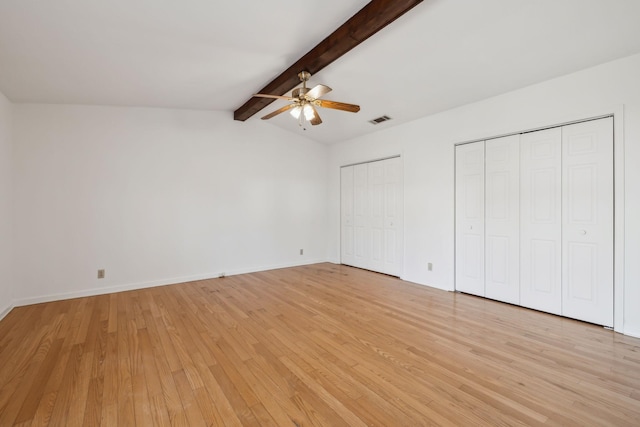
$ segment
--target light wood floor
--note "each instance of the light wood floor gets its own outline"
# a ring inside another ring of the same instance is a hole
[[[640,341],[591,325],[470,296],[435,290],[374,273],[332,264],[321,264],[16,308],[0,324],[0,426],[23,425],[87,426],[218,425],[338,426],[501,425],[640,425]]]

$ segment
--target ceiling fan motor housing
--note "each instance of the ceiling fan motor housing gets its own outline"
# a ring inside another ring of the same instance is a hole
[[[292,97],[295,98],[300,98],[308,92],[311,90],[305,87],[299,87],[301,88],[297,88],[292,91]]]

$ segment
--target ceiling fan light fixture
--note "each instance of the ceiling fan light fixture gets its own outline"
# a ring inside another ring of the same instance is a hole
[[[303,114],[304,119],[308,121],[312,120],[315,116],[315,112],[310,104],[307,103],[302,106],[297,106],[291,109],[290,113],[294,118],[299,119]]]
[[[304,116],[307,121],[309,121],[314,118],[315,114],[313,109],[311,105],[309,104],[305,104],[303,108],[303,110]]]
[[[292,109],[291,109],[290,113],[294,118],[299,119],[300,116],[302,112],[302,108],[299,106],[297,106]]]

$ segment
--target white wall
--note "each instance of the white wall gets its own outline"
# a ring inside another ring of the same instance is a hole
[[[326,255],[327,147],[256,120],[241,123],[232,120],[229,113],[157,109],[24,104],[14,106],[14,154],[15,208],[16,300],[18,304],[217,276],[221,272],[228,274],[323,261]],[[106,268],[106,278],[97,280],[98,268]]]
[[[11,134],[12,114],[12,105],[4,95],[0,92],[0,319],[4,316],[11,307],[13,294],[12,237],[12,140]]]
[[[624,271],[624,304],[624,333],[640,336],[640,261],[640,152],[640,54],[629,57],[425,118],[336,145],[331,147],[329,159],[329,215],[330,226],[329,259],[339,262],[339,167],[346,164],[398,154],[402,155],[404,166],[405,198],[405,261],[403,278],[410,281],[450,290],[454,287],[454,144],[609,113],[618,113],[624,104],[624,128],[617,127],[617,131],[623,131],[624,163],[624,192],[625,218],[624,230],[625,258],[620,271]],[[433,262],[433,272],[427,271],[427,262]],[[619,127],[619,114],[615,117]]]

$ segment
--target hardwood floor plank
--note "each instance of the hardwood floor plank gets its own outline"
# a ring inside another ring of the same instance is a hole
[[[115,425],[117,421],[118,389],[118,347],[117,330],[108,334],[107,339],[106,351],[104,357],[104,375],[102,399],[101,412],[102,425]]]
[[[87,401],[89,390],[94,353],[91,351],[82,354],[82,360],[80,361],[78,370],[74,372],[76,377],[73,383],[70,397],[69,408],[67,416],[67,426],[84,426],[83,422],[85,417],[85,411],[87,407]]]
[[[177,387],[178,393],[182,402],[182,406],[189,426],[206,426],[207,424],[201,411],[198,404],[191,385],[184,371],[177,371],[173,373],[174,381]]]
[[[101,422],[102,408],[102,394],[104,385],[101,378],[92,377],[89,382],[88,392],[86,402],[86,406],[84,410],[84,418],[82,422],[82,426],[99,426]]]
[[[32,427],[44,427],[49,425],[50,417],[53,411],[53,407],[55,404],[57,396],[57,392],[50,392],[45,394],[44,394],[34,415],[31,422]]]
[[[163,388],[156,362],[158,360],[162,360],[163,356],[160,347],[154,349],[151,343],[151,339],[147,330],[140,330],[141,347],[144,349],[142,356],[145,386],[148,397],[153,425],[170,425],[170,418],[163,392]],[[146,324],[151,325],[147,320]]]
[[[0,387],[0,425],[10,425],[16,422],[22,422],[32,417],[34,408],[39,404],[31,401],[30,391],[33,396],[33,400],[38,400],[42,395],[39,389],[40,384],[35,381],[43,381],[51,375],[51,371],[46,368],[38,369],[44,363],[50,365],[55,363],[55,357],[58,353],[60,341],[55,339],[57,329],[55,324],[48,328],[43,328],[35,334],[35,342],[30,346],[25,348],[26,354],[22,362],[9,365],[15,367],[15,372],[2,376],[7,379],[6,386]],[[47,357],[52,349],[55,353],[52,359]],[[24,406],[24,412],[20,412]],[[22,414],[22,419],[18,419]]]
[[[143,366],[148,390],[152,404],[156,411],[155,415],[160,425],[167,423],[171,425],[186,425],[187,422],[172,374],[180,369],[171,370],[170,360],[174,360],[179,367],[179,361],[173,349],[173,345],[167,333],[161,334],[165,329],[165,323],[163,318],[151,318],[151,310],[145,313],[147,328],[142,336],[142,345],[146,350],[143,354]]]
[[[108,333],[117,333],[118,317],[118,307],[117,303],[118,299],[118,294],[109,294],[109,304],[108,327]]]
[[[152,417],[154,426],[170,426],[171,423],[168,411],[163,396],[160,394],[155,394],[151,396],[152,408]]]
[[[153,298],[162,317],[155,317],[149,329],[156,332],[153,336],[158,338],[154,341],[154,345],[162,349],[163,357],[167,364],[170,372],[178,371],[181,367],[181,362],[176,352],[172,341],[168,331],[175,328],[172,322],[161,298]]]
[[[308,387],[316,394],[331,408],[336,412],[340,418],[335,420],[344,422],[345,425],[356,426],[367,426],[364,422],[346,407],[301,369],[285,356],[281,358],[282,363]]]
[[[152,425],[152,418],[151,409],[152,405],[146,385],[144,373],[133,375],[131,379],[132,383],[132,394],[134,413],[135,421],[135,425]]]
[[[214,373],[214,377],[220,382],[229,384],[227,394],[236,391],[244,403],[238,402],[243,408],[245,404],[249,407],[253,407],[261,402],[249,383],[253,380],[250,376],[248,382],[240,372],[245,369],[244,365],[232,354],[224,353],[226,352],[215,343],[208,347],[218,362],[218,364],[209,366],[210,370]],[[225,382],[225,377],[229,379]]]
[[[219,425],[223,424],[231,426],[240,426],[241,422],[237,417],[227,397],[206,362],[200,353],[194,353],[194,363],[203,381],[204,387],[196,389],[199,405],[203,413],[210,412],[209,416],[204,419],[208,421],[209,426],[212,422]]]
[[[25,339],[16,341],[15,349],[9,348],[3,349],[0,361],[2,368],[0,371],[0,392],[0,418],[7,417],[5,407],[10,404],[11,397],[17,392],[19,387],[26,388],[24,377],[27,376],[26,382],[29,378],[28,375],[36,373],[29,366],[38,366],[44,358],[46,351],[42,351],[49,348],[50,344],[55,338],[55,325],[41,325],[36,324],[30,332],[30,339]]]
[[[47,383],[53,371],[53,368],[60,354],[62,348],[63,340],[56,339],[49,349],[43,361],[38,368],[37,374],[32,382],[31,388],[24,399],[24,403],[20,409],[15,421],[17,423],[21,423],[33,419],[34,416],[42,397],[45,393],[45,387],[42,386]]]
[[[56,399],[52,407],[52,411],[50,416],[50,420],[55,420],[62,425],[66,425],[68,421],[69,411],[72,401],[72,397],[76,392],[76,388],[80,379],[80,372],[84,365],[83,362],[84,349],[82,344],[73,344],[68,355],[67,362],[63,370],[64,373],[60,377],[60,383],[56,395]],[[73,343],[73,338],[74,334],[70,334],[65,342]]]
[[[252,425],[265,426],[278,426],[278,425],[261,403],[259,403],[251,407],[252,414],[255,414],[255,424],[251,423],[247,423],[242,425],[248,426]]]
[[[130,342],[135,342],[136,338],[128,335],[130,331],[137,333],[137,328],[132,327],[132,319],[126,315],[131,315],[127,308],[129,305],[127,295],[119,293],[118,304],[117,352],[117,385],[115,391],[117,395],[117,425],[135,425],[135,414],[133,400],[132,365],[136,364],[135,360],[138,358],[138,354],[129,345]]]
[[[340,265],[318,264],[15,308],[0,323],[0,426],[81,425],[85,426],[146,425],[306,426],[311,425],[487,425],[496,426],[597,425],[640,426],[640,340],[580,322],[462,294],[439,291],[379,274]]]

